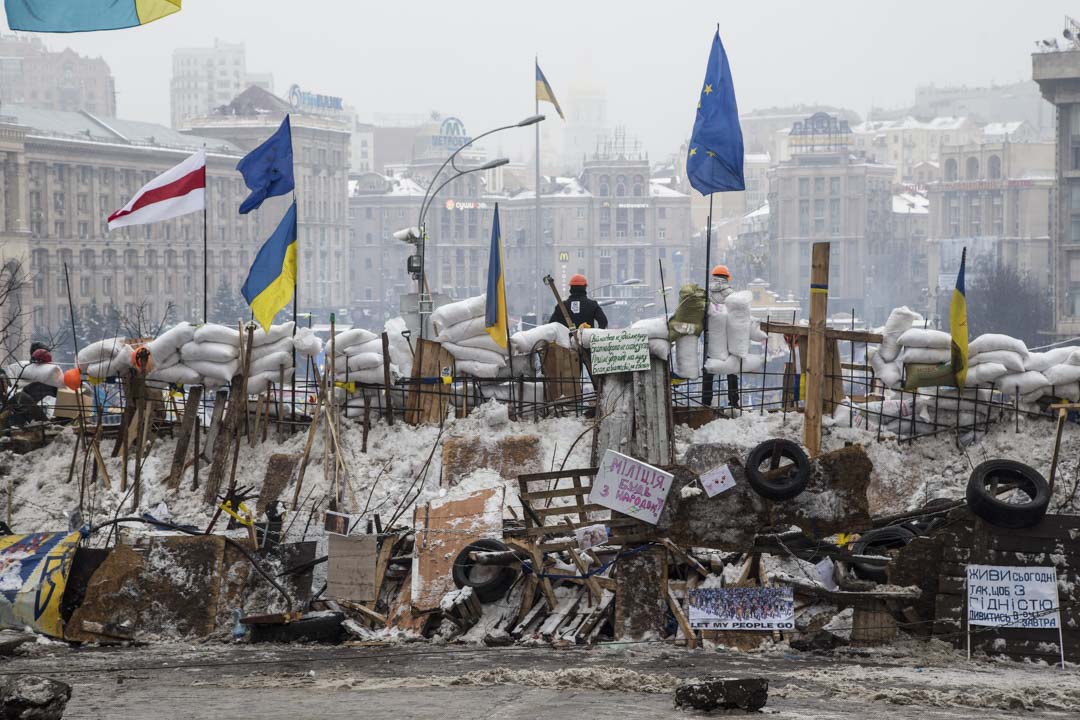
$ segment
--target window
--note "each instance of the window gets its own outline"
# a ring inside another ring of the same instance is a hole
[[[1002,178],[1001,169],[1001,158],[996,155],[992,155],[988,161],[988,178],[994,180]]]
[[[830,177],[830,194],[834,196],[840,195],[842,191],[841,188],[841,177]]]
[[[821,199],[814,199],[814,236],[823,235],[825,231],[825,200]]]
[[[814,195],[820,195],[824,194],[825,190],[825,177],[814,177]]]
[[[77,196],[77,210],[81,213],[89,211],[89,196],[85,193],[79,193]]]
[[[837,198],[832,198],[829,202],[830,206],[829,210],[830,228],[830,233],[835,236],[840,234],[841,230],[841,211],[840,213],[841,201]]]
[[[367,256],[364,260],[364,265],[365,269],[372,269],[373,265],[372,258],[368,257]]]
[[[124,279],[124,292],[129,295],[133,293],[135,285],[133,276],[126,276]]]
[[[992,231],[994,235],[1001,236],[1003,233],[1003,199],[1001,193],[993,193],[991,201],[992,203]]]
[[[666,238],[666,229],[664,228],[659,228],[657,232],[657,236],[659,240],[665,240]]]
[[[799,234],[802,236],[808,236],[810,233],[810,203],[809,199],[799,200]]]
[[[93,269],[95,262],[95,252],[90,249],[85,249],[80,252],[80,264],[83,269]]]
[[[979,162],[977,158],[973,157],[969,157],[966,162],[966,167],[965,178],[968,180],[975,180],[979,178]]]
[[[956,181],[958,178],[958,165],[955,159],[951,158],[945,161],[945,171],[944,173],[946,181]]]
[[[87,296],[91,294],[91,278],[84,276],[80,278],[80,294],[83,296]]]
[[[810,182],[810,178],[798,178],[798,193],[800,197],[805,197],[809,195]]]
[[[54,237],[61,238],[66,235],[66,224],[62,221],[56,221],[54,224]]]
[[[660,219],[666,219],[666,208],[664,207],[659,207],[657,210],[657,217]]]
[[[56,191],[53,195],[53,206],[54,210],[63,212],[64,208],[65,202],[64,194]]]
[[[85,239],[89,237],[89,224],[83,220],[78,223],[78,237],[81,239]]]

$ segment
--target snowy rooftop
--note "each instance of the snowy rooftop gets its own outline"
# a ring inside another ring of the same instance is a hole
[[[899,214],[929,214],[929,201],[923,194],[903,193],[894,194],[892,200],[893,212]]]
[[[771,158],[769,152],[763,153],[744,153],[744,163],[771,164]]]
[[[944,116],[935,118],[929,121],[922,121],[910,116],[898,120],[876,121],[866,121],[852,128],[852,132],[858,134],[870,134],[892,130],[915,130],[919,129],[932,130],[953,130],[960,129],[969,121],[967,117]]]
[[[744,216],[745,219],[752,219],[754,218],[768,216],[770,212],[770,208],[767,202],[757,209],[749,213]]]
[[[650,197],[668,197],[672,198],[681,197],[688,197],[683,193],[679,192],[666,186],[663,184],[652,181],[649,182]]]

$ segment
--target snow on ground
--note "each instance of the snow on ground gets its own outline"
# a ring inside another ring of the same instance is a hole
[[[875,514],[915,509],[934,497],[962,498],[971,468],[986,459],[1011,458],[1028,463],[1048,478],[1053,444],[1054,423],[1051,419],[1022,418],[1018,433],[1010,419],[991,426],[989,434],[980,433],[973,444],[960,448],[952,434],[901,442],[884,436],[879,442],[875,433],[832,424],[824,429],[823,449],[835,450],[849,443],[862,443],[874,465],[871,489],[871,509]],[[362,425],[342,418],[344,459],[350,473],[344,500],[348,513],[379,512],[385,525],[395,514],[399,522],[411,520],[411,507],[446,493],[439,483],[442,461],[438,426],[372,425],[366,453],[361,452]],[[0,454],[0,505],[0,517],[8,511],[7,487],[14,488],[13,527],[17,533],[67,529],[67,514],[79,507],[79,482],[83,453],[78,454],[73,481],[67,482],[75,436],[69,430],[46,448],[24,455]],[[83,520],[95,523],[115,516],[122,502],[124,515],[154,512],[161,502],[167,505],[172,521],[204,527],[212,512],[202,500],[203,488],[193,490],[191,468],[185,474],[177,494],[164,487],[176,441],[169,439],[157,439],[143,467],[143,500],[136,512],[120,491],[121,459],[105,457],[113,489],[90,489]],[[536,434],[541,438],[545,469],[588,467],[591,443],[590,422],[578,417],[517,422],[508,420],[505,407],[492,402],[482,406],[465,419],[447,419],[441,438],[476,437],[492,440],[511,435]],[[692,443],[721,443],[746,452],[762,440],[778,437],[801,440],[802,415],[748,412],[736,419],[718,419],[694,431],[682,426],[675,432],[680,457]],[[315,438],[300,497],[302,510],[286,520],[291,540],[321,536],[321,515],[312,508],[325,509],[332,484],[324,477],[322,431]],[[272,440],[254,447],[242,445],[235,479],[239,486],[261,487],[269,456],[275,453],[302,454],[307,433],[297,433],[280,444]],[[1071,424],[1065,428],[1052,511],[1065,507],[1077,477],[1080,454],[1080,428]],[[295,488],[291,483],[280,496],[290,503]],[[508,480],[509,497],[516,497],[517,481]],[[113,446],[111,439],[102,445],[106,457]],[[204,484],[208,466],[201,466],[200,482]]]

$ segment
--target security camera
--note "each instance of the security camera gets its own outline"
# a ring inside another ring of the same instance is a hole
[[[393,233],[393,236],[396,240],[408,243],[415,244],[421,237],[419,228],[414,226],[399,230]]]

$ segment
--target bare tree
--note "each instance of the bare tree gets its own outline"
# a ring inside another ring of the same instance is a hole
[[[168,301],[160,319],[155,319],[152,313],[152,305],[147,301],[142,301],[135,308],[134,315],[119,315],[119,324],[123,334],[130,339],[148,337],[155,337],[161,333],[163,329],[175,320],[176,310],[175,303]]]
[[[16,360],[27,340],[26,334],[26,318],[29,313],[24,307],[22,299],[23,291],[28,285],[29,281],[22,261],[13,259],[7,261],[0,269],[0,366],[6,366]]]

